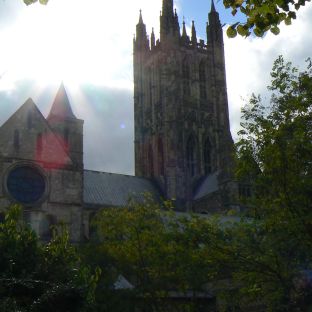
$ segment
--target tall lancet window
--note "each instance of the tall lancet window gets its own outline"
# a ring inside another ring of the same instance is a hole
[[[209,138],[207,138],[204,143],[203,153],[204,165],[204,170],[206,175],[211,173],[212,171],[212,157],[211,152],[212,154],[211,144]]]
[[[158,153],[159,169],[159,174],[162,176],[164,176],[164,156],[163,143],[161,138],[159,138],[158,143]]]
[[[19,130],[15,130],[14,133],[13,142],[14,148],[17,152],[19,150],[20,144],[20,139]]]
[[[200,99],[205,100],[207,98],[206,87],[206,72],[205,68],[206,64],[205,64],[204,60],[202,60],[199,65],[199,79],[200,95]]]
[[[152,79],[152,70],[150,67],[148,71],[149,87],[149,101],[152,108],[153,102],[153,92],[152,88],[153,90]]]
[[[182,71],[183,89],[183,95],[186,96],[190,96],[191,92],[190,85],[190,70],[189,65],[187,59],[184,59],[182,63]]]
[[[33,120],[32,113],[30,110],[27,115],[27,127],[29,131],[33,126]]]
[[[37,145],[36,143],[37,147],[36,145],[37,149],[37,156],[40,157],[42,156],[43,146],[42,135],[40,132],[37,136]]]
[[[190,136],[187,142],[186,149],[186,154],[187,168],[191,176],[194,176],[196,172],[196,142],[193,136]]]
[[[153,154],[152,147],[153,146],[149,145],[148,154],[149,170],[150,176],[154,176],[154,167]]]

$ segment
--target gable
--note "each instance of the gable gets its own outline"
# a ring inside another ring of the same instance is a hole
[[[0,128],[0,145],[1,153],[3,157],[13,158],[43,162],[51,166],[61,167],[72,164],[72,162],[65,150],[61,140],[53,132],[45,119],[37,107],[31,99],[28,99]]]

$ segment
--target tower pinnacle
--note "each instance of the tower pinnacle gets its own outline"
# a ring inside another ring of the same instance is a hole
[[[62,120],[69,119],[76,119],[76,117],[73,113],[67,94],[64,86],[63,82],[62,82],[57,93],[48,116],[48,120],[52,118],[57,118]]]

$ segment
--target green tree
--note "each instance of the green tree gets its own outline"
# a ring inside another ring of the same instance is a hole
[[[96,216],[95,223],[98,235],[96,244],[91,245],[91,256],[94,260],[94,253],[98,258],[95,265],[100,265],[103,271],[108,272],[103,275],[112,274],[111,283],[115,281],[118,275],[122,275],[136,287],[129,289],[127,293],[129,299],[156,311],[162,309],[164,304],[168,304],[168,299],[173,291],[182,294],[191,293],[190,302],[185,304],[184,308],[191,306],[196,303],[197,293],[208,294],[205,286],[207,282],[215,278],[215,271],[211,263],[210,253],[201,244],[201,235],[209,231],[206,220],[191,216],[181,216],[173,213],[169,203],[165,203],[162,207],[146,196],[145,202],[141,203],[130,201],[128,206],[124,208],[117,208],[104,209]],[[111,285],[106,285],[106,291],[111,289]],[[120,295],[124,296],[124,292],[119,291]],[[101,288],[101,296],[105,292]],[[124,311],[124,306],[119,308]],[[118,297],[118,292],[114,292]]]
[[[290,63],[286,63],[281,56],[275,61],[271,75],[272,81],[269,89],[272,93],[270,104],[263,102],[260,96],[252,96],[249,103],[243,108],[243,120],[240,140],[237,144],[238,154],[238,177],[243,180],[253,181],[253,195],[249,202],[248,221],[228,230],[232,238],[231,243],[231,253],[239,256],[233,258],[233,276],[244,285],[243,289],[245,293],[263,301],[273,311],[304,311],[311,302],[311,290],[302,286],[302,282],[306,277],[304,272],[311,270],[312,258],[311,248],[312,200],[312,71],[310,59],[306,70],[301,72]]]
[[[0,278],[0,311],[87,311],[91,309],[94,301],[94,293],[99,272],[92,275],[90,269],[82,263],[75,248],[70,245],[68,233],[64,228],[56,229],[50,242],[46,244],[41,244],[36,235],[21,219],[21,210],[19,206],[13,206],[7,211],[4,222],[0,224],[0,263],[1,267]]]

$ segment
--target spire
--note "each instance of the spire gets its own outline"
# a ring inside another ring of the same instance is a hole
[[[163,0],[162,7],[162,15],[165,16],[170,17],[174,16],[173,7],[173,0]]]
[[[140,9],[139,17],[139,21],[137,25],[136,26],[136,37],[134,41],[134,48],[145,50],[148,50],[149,46],[149,42],[148,42],[146,30],[146,26],[143,21],[142,15],[142,11]]]
[[[57,93],[48,116],[48,120],[54,117],[55,117],[62,120],[71,119],[76,119],[76,117],[73,113],[67,94],[64,86],[63,82],[62,82]]]
[[[185,25],[184,16],[183,18],[183,22],[182,25],[183,23],[182,33],[182,37],[187,37],[187,34]]]
[[[168,38],[174,39],[173,42],[178,42],[179,36],[180,38],[180,33],[177,13],[173,11],[173,0],[163,0],[162,6],[162,10],[160,18],[160,41],[166,40]]]
[[[197,39],[195,25],[193,20],[192,23],[192,35],[191,40],[193,45],[196,47],[197,43]]]
[[[222,28],[220,21],[218,12],[217,12],[215,7],[214,0],[211,0],[211,10],[209,14],[208,15],[209,24],[207,27],[207,42],[212,42],[212,41],[216,42],[223,43],[223,39]]]
[[[151,48],[154,48],[155,46],[155,39],[154,28],[152,28],[151,37],[150,41],[151,39]]]
[[[211,12],[216,12],[214,1],[215,0],[211,0]]]
[[[139,23],[137,24],[144,24],[143,21],[142,15],[142,11],[140,8],[139,15]]]

